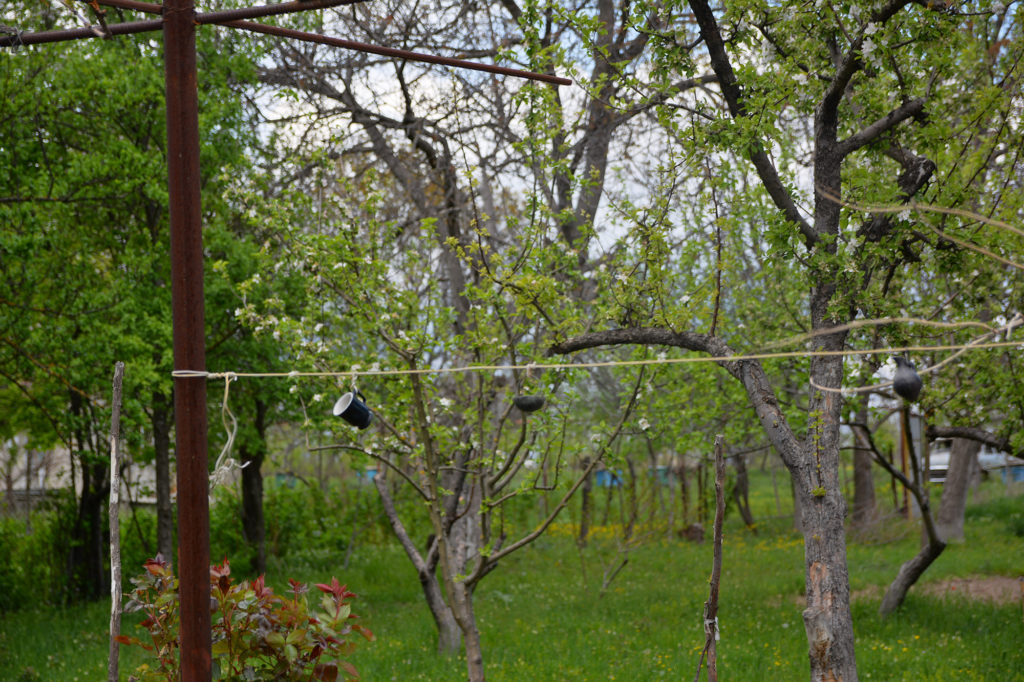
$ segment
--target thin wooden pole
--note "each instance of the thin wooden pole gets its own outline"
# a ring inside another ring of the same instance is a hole
[[[699,661],[695,682],[699,680],[701,668],[705,654],[707,655],[707,677],[709,682],[717,682],[717,643],[719,636],[717,613],[722,559],[722,539],[725,504],[724,484],[725,480],[724,437],[720,434],[716,436],[714,445],[716,510],[713,531],[713,561],[710,582],[709,597],[704,606],[704,626],[706,642]]]
[[[119,644],[115,639],[120,633],[121,611],[121,569],[119,513],[120,507],[120,419],[124,363],[119,361],[115,365],[113,384],[112,409],[110,435],[110,488],[108,510],[110,541],[111,594],[110,639],[109,645],[108,676],[109,682],[118,682],[119,654]]]

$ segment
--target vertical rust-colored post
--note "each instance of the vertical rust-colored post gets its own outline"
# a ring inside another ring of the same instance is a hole
[[[202,225],[201,219],[195,10],[193,0],[165,0],[164,20],[169,208],[170,221],[174,365],[177,370],[205,370]],[[180,667],[182,682],[211,680],[208,466],[207,445],[206,388],[205,378],[175,378],[175,409],[179,539],[178,562],[180,606]]]

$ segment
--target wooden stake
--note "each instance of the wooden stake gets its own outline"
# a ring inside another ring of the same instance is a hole
[[[725,479],[724,444],[724,436],[720,434],[716,436],[714,445],[716,510],[714,521],[713,538],[713,562],[710,583],[709,597],[704,606],[704,625],[706,642],[700,658],[694,682],[698,682],[705,654],[708,656],[707,677],[709,682],[717,682],[717,653],[718,627],[717,616],[722,557],[722,529],[725,507],[724,483]]]
[[[120,495],[120,419],[124,362],[116,362],[114,372],[110,437],[110,487],[108,508],[110,540],[111,594],[110,634],[108,672],[108,682],[118,682],[119,652],[119,644],[115,639],[120,633],[121,609],[121,567],[119,517]]]

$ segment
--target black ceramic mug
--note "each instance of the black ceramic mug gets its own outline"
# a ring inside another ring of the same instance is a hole
[[[358,391],[346,393],[340,397],[333,407],[333,415],[339,416],[352,425],[360,429],[364,429],[368,427],[372,420],[372,412],[365,403],[365,397]]]

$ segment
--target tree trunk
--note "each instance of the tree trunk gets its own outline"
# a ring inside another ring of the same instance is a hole
[[[682,510],[682,529],[688,528],[690,522],[689,485],[687,471],[684,458],[680,458],[680,462],[676,469],[678,477],[680,490],[680,499]]]
[[[801,500],[798,493],[796,484],[791,477],[790,486],[793,504],[793,529],[802,533],[803,531],[803,525],[801,505]]]
[[[26,447],[25,450],[26,461],[25,484],[25,531],[27,535],[32,533],[31,521],[32,503],[31,490],[33,450]]]
[[[756,532],[756,526],[749,503],[749,479],[744,455],[735,455],[734,462],[737,473],[736,483],[733,487],[733,496],[742,518],[747,528]]]
[[[588,471],[581,487],[581,506],[579,534],[577,540],[578,545],[582,547],[586,546],[588,537],[592,511],[592,502],[593,474]],[[584,457],[580,465],[582,469],[587,470],[589,467],[589,458]]]
[[[811,679],[816,682],[835,680],[850,682],[857,680],[845,539],[846,500],[839,484],[839,421],[842,398],[839,393],[815,390],[810,401],[811,420],[807,437],[802,445],[799,460],[787,462],[793,479],[805,547],[805,572],[807,603],[803,616],[809,647]],[[840,386],[843,360],[831,357],[815,357],[811,363],[811,375],[819,386]]]
[[[884,595],[879,611],[880,616],[885,617],[901,606],[910,588],[942,552],[945,547],[945,543],[941,541],[929,541],[916,556],[902,565],[897,576]]]
[[[810,377],[813,383],[808,408],[809,421],[807,434],[800,448],[799,458],[784,457],[796,487],[805,547],[807,606],[803,615],[809,647],[811,678],[814,682],[837,681],[854,682],[858,679],[855,656],[844,527],[847,505],[839,480],[840,423],[843,398],[837,390],[841,387],[844,373],[842,356],[814,356],[810,363]],[[813,290],[810,308],[813,329],[822,330],[836,323],[828,311],[836,286],[822,281]],[[814,350],[834,352],[845,348],[845,332],[820,336]],[[817,180],[827,187],[838,185],[829,172],[818,176],[822,169],[816,167]],[[828,222],[819,206],[815,220]]]
[[[452,611],[446,602],[436,575],[436,568],[439,556],[436,538],[432,541],[425,558],[419,552],[409,536],[398,515],[387,486],[386,476],[382,470],[373,480],[381,500],[386,516],[393,531],[415,568],[429,609],[438,632],[437,651],[439,655],[458,655],[461,645],[461,631]]]
[[[473,585],[460,578],[472,572],[472,565],[480,559],[479,553],[482,543],[480,512],[482,492],[478,481],[473,485],[463,488],[468,499],[465,503],[466,508],[458,511],[457,518],[450,526],[447,541],[440,543],[441,551],[447,551],[447,560],[442,563],[446,588],[451,598],[452,611],[461,631],[465,645],[468,678],[470,682],[483,682],[485,678],[481,643],[473,606]]]
[[[266,572],[266,563],[265,520],[263,510],[263,481],[261,467],[266,455],[265,422],[267,407],[261,400],[255,400],[256,411],[255,426],[257,434],[257,441],[250,443],[243,443],[238,450],[243,464],[242,475],[242,509],[243,535],[254,552],[253,571],[260,576]]]
[[[800,490],[803,514],[807,600],[807,607],[802,613],[809,646],[812,680],[857,680],[854,659],[854,638],[849,605],[849,579],[846,558],[843,517],[840,511],[845,509],[845,501],[840,494],[832,492],[820,497],[805,490]]]
[[[72,594],[95,600],[104,594],[106,585],[104,566],[106,544],[104,540],[103,505],[108,491],[107,476],[107,465],[105,459],[100,459],[92,447],[84,429],[89,428],[80,422],[74,433],[82,468],[82,490],[78,503],[68,560],[69,575]],[[83,397],[72,390],[70,397],[70,412],[77,421],[83,419]]]
[[[453,591],[458,623],[464,637],[467,669],[468,682],[484,682],[485,676],[481,643],[472,601],[472,590],[462,582],[455,582]]]
[[[905,403],[901,411],[904,439],[912,469],[912,484],[907,486],[907,480],[903,481],[905,489],[913,494],[918,504],[925,533],[925,542],[917,555],[912,559],[903,564],[897,576],[891,584],[883,598],[879,611],[881,617],[885,617],[901,606],[909,589],[943,551],[946,544],[940,537],[933,521],[926,489],[922,483],[928,472],[922,472],[914,451],[909,418],[909,407]]]
[[[169,562],[174,556],[174,514],[171,499],[170,440],[171,427],[170,402],[164,394],[154,390],[152,397],[152,414],[151,419],[155,456],[157,528],[157,550]]]
[[[866,402],[858,411],[856,418],[856,423],[866,425],[862,427],[854,427],[855,444],[853,460],[854,468],[854,485],[852,523],[857,527],[869,526],[874,520],[875,516],[876,500],[872,469],[873,459],[872,453],[861,432],[861,428],[866,428],[867,420],[867,407]]]
[[[936,529],[939,536],[945,542],[964,541],[964,516],[968,492],[973,472],[977,467],[977,456],[981,446],[981,442],[956,437],[952,442],[949,464],[936,517]]]

